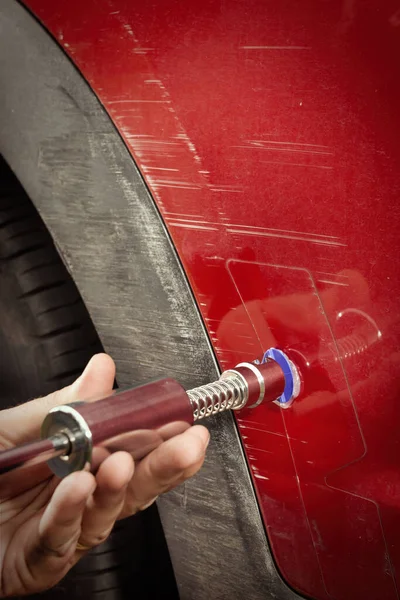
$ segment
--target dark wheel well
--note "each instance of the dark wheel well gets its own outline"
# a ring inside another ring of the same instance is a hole
[[[94,353],[102,351],[102,346],[86,308],[74,283],[59,255],[52,239],[35,208],[4,159],[0,155],[0,346],[2,350],[2,359],[0,365],[0,376],[2,387],[0,406],[4,408],[47,393],[69,384],[80,375],[87,362]]]
[[[71,383],[80,375],[91,356],[103,349],[88,312],[72,278],[63,262],[47,229],[34,206],[4,159],[0,155],[0,346],[1,350],[0,373],[1,392],[0,397],[0,410],[20,403],[28,399],[44,395]],[[154,506],[142,513],[118,523],[108,541],[91,552],[72,570],[56,588],[35,597],[114,600],[134,597],[139,600],[157,597],[176,598],[177,594],[171,564],[157,510]],[[154,567],[160,578],[152,578]]]

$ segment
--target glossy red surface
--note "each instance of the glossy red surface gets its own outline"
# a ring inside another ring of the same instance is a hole
[[[289,349],[303,366],[304,397],[285,412],[272,404],[241,414],[238,421],[273,552],[283,577],[295,588],[315,598],[390,600],[398,598],[400,559],[400,486],[398,254],[399,183],[400,11],[396,0],[357,1],[223,0],[148,0],[142,3],[129,0],[26,0],[28,5],[68,52],[100,98],[127,143],[157,203],[186,270],[222,368],[254,358],[271,345]]]

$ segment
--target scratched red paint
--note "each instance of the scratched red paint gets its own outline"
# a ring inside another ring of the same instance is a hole
[[[304,371],[303,398],[284,413],[274,404],[241,414],[238,421],[274,556],[285,579],[298,590],[316,598],[387,600],[398,598],[400,559],[400,481],[398,264],[399,170],[399,103],[400,13],[395,0],[324,2],[317,1],[209,0],[134,2],[130,0],[29,0],[25,1],[64,47],[96,92],[125,139],[159,207],[187,272],[222,368],[256,356],[272,344],[290,350]]]

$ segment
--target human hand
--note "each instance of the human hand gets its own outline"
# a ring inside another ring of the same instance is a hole
[[[202,465],[209,439],[207,428],[195,425],[183,433],[167,440],[136,464],[128,452],[118,451],[105,458],[95,474],[83,471],[73,473],[61,481],[51,473],[46,464],[32,469],[18,481],[18,490],[11,494],[0,484],[0,597],[34,593],[54,586],[88,550],[104,541],[110,533],[116,520],[126,517],[146,508],[162,493],[171,489],[196,473]],[[50,395],[1,412],[0,425],[0,450],[30,441],[38,437],[40,426],[49,409],[55,406],[95,397],[103,397],[111,393],[116,369],[111,358],[103,354],[92,358],[81,377],[72,385]]]

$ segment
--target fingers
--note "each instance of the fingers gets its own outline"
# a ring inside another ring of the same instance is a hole
[[[71,393],[75,396],[75,400],[95,400],[111,393],[113,387],[115,376],[115,364],[111,357],[106,354],[96,354],[89,362],[81,376],[72,385]]]
[[[41,590],[51,586],[62,578],[85,551],[77,549],[77,542],[89,549],[103,542],[108,536],[117,518],[128,516],[150,504],[156,496],[194,474],[202,465],[209,440],[209,432],[203,426],[195,426],[185,432],[165,442],[140,462],[135,472],[133,457],[128,452],[117,452],[107,457],[97,470],[96,479],[89,472],[78,472],[72,474],[60,482],[42,516],[37,517],[38,526],[31,522],[30,531],[23,533],[25,552],[20,553],[20,542],[16,541],[14,554],[19,556],[19,572],[28,589],[35,590],[39,581]]]
[[[160,494],[195,474],[203,464],[206,449],[209,442],[209,432],[204,426],[195,426],[183,433],[165,442],[142,460],[136,467],[135,472],[126,492],[126,500],[120,518],[130,515],[148,506]]]
[[[115,366],[113,360],[107,354],[99,354],[92,357],[81,376],[73,384],[42,398],[37,399],[14,408],[2,411],[1,430],[10,445],[23,443],[37,437],[42,422],[48,411],[55,406],[69,403],[79,400],[88,400],[97,399],[111,393],[115,375]]]
[[[71,475],[65,479],[58,485],[37,526],[28,522],[29,528],[26,533],[23,548],[18,544],[18,560],[20,564],[19,571],[26,584],[27,589],[35,590],[39,581],[41,590],[50,586],[62,578],[76,560],[74,557],[76,544],[81,532],[81,524],[84,511],[87,502],[96,487],[95,478],[88,472],[79,472]]]
[[[43,483],[51,477],[52,473],[49,467],[45,462],[41,464],[34,464],[31,466],[10,471],[0,475],[0,498],[1,502],[8,500],[13,499],[41,483]]]
[[[96,490],[89,502],[83,516],[81,532],[79,543],[85,546],[92,547],[102,543],[108,536],[124,505],[126,489],[133,476],[134,470],[134,462],[132,456],[126,452],[117,452],[106,459],[101,465],[96,475],[96,481],[97,485]]]
[[[69,546],[73,546],[80,534],[81,530],[81,523],[86,503],[94,491],[96,486],[96,482],[94,478],[90,473],[84,472],[77,472],[62,480],[54,492],[53,496],[46,509],[40,522],[39,531],[40,546],[45,554],[47,549],[50,554],[57,555],[64,555],[68,550]]]
[[[37,525],[33,521],[24,536],[24,552],[21,552],[21,542],[16,541],[16,547],[12,551],[18,558],[19,565],[18,572],[27,589],[35,591],[39,586],[44,589],[53,585],[62,578],[77,561],[84,552],[76,549],[78,542],[89,549],[103,542],[108,536],[123,506],[127,487],[134,470],[134,463],[130,454],[123,452],[117,452],[106,459],[99,468],[96,479],[88,472],[79,472],[71,474],[60,482],[55,490],[51,499]]]

